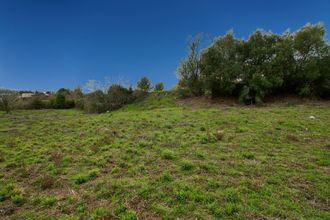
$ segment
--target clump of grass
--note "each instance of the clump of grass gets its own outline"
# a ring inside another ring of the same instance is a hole
[[[11,196],[11,201],[16,205],[22,205],[24,202],[24,198],[22,194],[16,194]]]
[[[199,151],[198,152],[197,150],[196,155],[197,158],[203,160],[201,159],[205,159],[205,154],[203,152]]]
[[[36,205],[40,205],[47,208],[52,207],[57,201],[56,197],[52,196],[39,196],[41,197],[36,197],[32,199],[32,203]]]
[[[239,204],[235,203],[227,203],[225,207],[225,210],[224,211],[227,216],[231,216],[235,215],[240,211],[240,207]]]
[[[230,187],[231,188],[227,188],[225,191],[225,197],[227,202],[229,202],[234,203],[239,202],[239,195],[237,189]]]
[[[91,171],[90,171],[86,174],[79,174],[74,178],[74,182],[79,185],[87,182],[94,179],[98,176],[98,170],[93,170]]]
[[[251,160],[255,159],[255,154],[251,152],[242,152],[241,155],[242,158]]]
[[[160,180],[163,182],[169,182],[173,179],[172,178],[170,174],[169,171],[164,171],[160,177]]]
[[[102,207],[97,207],[99,208],[95,208],[91,214],[91,219],[95,220],[98,219],[108,219],[108,216],[110,220],[110,213],[108,208]]]
[[[182,160],[181,166],[181,170],[185,171],[189,171],[193,169],[194,167],[194,166],[193,162],[192,162],[188,160],[184,160],[183,162]]]
[[[41,177],[40,181],[40,185],[43,190],[45,190],[53,187],[55,182],[55,181],[54,177],[53,177],[49,175],[43,175],[45,176]]]
[[[167,160],[171,160],[174,159],[174,152],[172,150],[166,149],[162,151],[162,157]]]
[[[148,147],[149,145],[149,143],[147,141],[143,140],[142,140],[138,142],[138,146],[142,148]]]
[[[208,135],[203,135],[201,138],[201,143],[203,144],[214,143],[218,140],[216,136],[212,134],[206,134]]]
[[[79,202],[76,206],[76,211],[79,213],[84,213],[85,212],[87,208],[86,203],[82,202]]]

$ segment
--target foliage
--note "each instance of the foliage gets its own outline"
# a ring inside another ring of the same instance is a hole
[[[159,92],[164,90],[164,84],[161,82],[157,83],[156,83],[154,87],[154,91]]]
[[[186,58],[182,60],[178,68],[177,69],[177,73],[180,78],[179,84],[181,87],[185,87],[189,89],[192,94],[196,95],[200,95],[202,92],[201,68],[201,60],[199,51],[199,47],[202,37],[201,35],[198,35],[190,40],[188,54]]]
[[[108,100],[106,96],[101,90],[97,90],[97,91],[87,94],[84,99],[84,111],[88,113],[100,113],[105,112],[107,111],[109,107]]]
[[[330,67],[329,60],[330,54],[329,43],[326,39],[324,26],[320,24],[313,25],[309,23],[296,32],[292,33],[286,32],[280,35],[260,30],[255,31],[247,40],[236,39],[232,31],[218,38],[199,55],[197,49],[198,41],[192,43],[187,58],[179,64],[178,73],[180,78],[179,85],[183,89],[187,88],[191,91],[196,91],[196,85],[203,85],[198,87],[201,91],[200,93],[209,94],[213,97],[226,96],[230,96],[237,97],[241,102],[248,103],[261,103],[268,96],[280,94],[294,94],[302,96],[314,96],[329,97],[330,80],[329,71]]]
[[[148,77],[142,77],[137,83],[137,88],[142,91],[145,92],[149,92],[151,88],[151,83]]]
[[[0,110],[5,111],[7,113],[9,113],[13,108],[13,106],[15,102],[17,99],[18,95],[15,91],[7,90],[2,90],[1,88],[0,93]]]
[[[118,84],[114,84],[110,86],[107,93],[109,101],[110,106],[109,107],[110,110],[115,110],[122,107],[127,104],[132,102],[134,99],[133,90],[130,88],[128,89]]]

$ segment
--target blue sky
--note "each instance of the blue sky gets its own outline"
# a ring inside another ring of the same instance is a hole
[[[168,89],[177,82],[175,71],[179,61],[187,54],[187,37],[201,32],[207,34],[210,42],[216,36],[225,34],[228,30],[233,29],[237,37],[246,38],[257,28],[280,33],[289,28],[293,31],[309,22],[315,23],[322,21],[329,30],[330,20],[330,1],[326,0],[301,1],[279,0],[274,1],[258,0],[252,1],[186,0],[53,0],[0,0],[0,87],[36,90],[56,90],[61,87],[73,88],[80,85],[84,85],[87,80],[102,80],[106,77],[114,82],[121,81],[127,84],[135,84],[140,77],[147,76],[154,82],[163,81]]]

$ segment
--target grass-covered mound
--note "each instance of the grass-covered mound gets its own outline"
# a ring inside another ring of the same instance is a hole
[[[218,106],[205,108],[197,107],[177,106],[171,95],[156,95],[117,111],[96,115],[88,115],[76,110],[52,110],[18,111],[8,115],[0,113],[0,219],[97,219],[103,217],[125,219],[155,219],[159,218],[208,219],[218,218],[231,219],[258,219],[267,218],[310,219],[314,218],[325,219],[330,218],[329,211],[330,183],[329,179],[330,153],[330,114],[329,105],[300,105],[284,107],[230,107]]]

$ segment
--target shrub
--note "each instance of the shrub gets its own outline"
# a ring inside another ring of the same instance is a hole
[[[151,88],[151,84],[149,78],[145,77],[142,77],[137,83],[137,88],[142,91],[145,92],[149,92]]]
[[[154,88],[154,91],[159,92],[164,90],[164,84],[161,82],[160,82],[156,84]]]
[[[97,90],[97,91],[87,94],[84,99],[84,111],[88,113],[102,113],[107,111],[108,109],[109,111],[109,106],[107,98],[104,93],[100,90]]]
[[[127,104],[132,102],[134,100],[133,91],[130,89],[128,89],[118,84],[115,84],[109,87],[107,95],[108,95],[109,103],[110,110],[114,110],[122,107]]]

